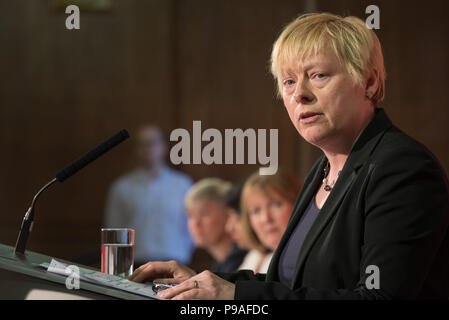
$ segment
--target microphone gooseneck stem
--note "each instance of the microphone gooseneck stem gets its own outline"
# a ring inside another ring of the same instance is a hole
[[[37,200],[41,193],[58,180],[55,178],[49,182],[37,192],[32,201],[31,205],[25,215],[23,219],[21,227],[16,243],[14,253],[17,254],[24,254],[28,238],[33,226],[34,216],[34,207]]]
[[[42,187],[34,197],[32,202],[22,221],[21,228],[16,243],[14,251],[15,255],[24,255],[27,241],[33,226],[34,216],[34,207],[37,200],[41,193],[54,183],[57,181],[62,182],[111,149],[122,142],[129,137],[129,133],[124,129],[99,145],[95,148],[56,174],[55,178]]]

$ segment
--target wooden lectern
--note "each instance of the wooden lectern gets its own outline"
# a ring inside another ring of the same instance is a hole
[[[68,290],[65,284],[67,278],[62,275],[51,273],[40,267],[38,265],[42,263],[50,263],[52,257],[26,250],[24,255],[14,253],[14,247],[0,244],[0,299],[25,299],[60,300],[101,299],[99,300],[113,299],[151,300],[150,298],[117,289],[105,287],[97,284],[86,282],[81,280],[79,289]],[[75,264],[68,261],[56,259],[61,262],[70,265]],[[82,265],[76,265],[82,268],[93,269]]]

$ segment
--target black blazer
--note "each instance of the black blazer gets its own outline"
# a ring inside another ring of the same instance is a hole
[[[430,151],[394,126],[382,109],[378,109],[375,115],[356,142],[334,187],[305,239],[297,260],[292,289],[279,282],[278,267],[280,255],[295,227],[318,188],[323,178],[323,169],[327,161],[323,155],[313,166],[296,201],[288,226],[273,257],[267,273],[254,275],[249,271],[218,275],[236,284],[235,299],[372,299],[449,298],[449,193],[448,182],[444,172]],[[368,289],[364,282],[373,272],[366,268],[371,265],[378,266],[380,289]]]

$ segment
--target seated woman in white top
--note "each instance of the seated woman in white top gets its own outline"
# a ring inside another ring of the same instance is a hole
[[[254,273],[266,273],[272,256],[272,253],[278,245],[285,230],[291,214],[295,200],[301,186],[297,177],[283,170],[279,170],[275,175],[259,175],[257,172],[250,176],[244,185],[241,196],[241,216],[238,215],[238,211],[229,214],[227,230],[230,232],[234,240],[240,246],[250,249],[239,268],[253,270]]]

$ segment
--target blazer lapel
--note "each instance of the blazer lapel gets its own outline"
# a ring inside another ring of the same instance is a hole
[[[330,220],[335,214],[344,196],[355,179],[356,175],[355,171],[351,170],[342,170],[341,174],[334,187],[320,211],[316,219],[303,242],[296,264],[296,268],[293,277],[293,284],[298,280],[298,275],[310,250],[323,230]]]

